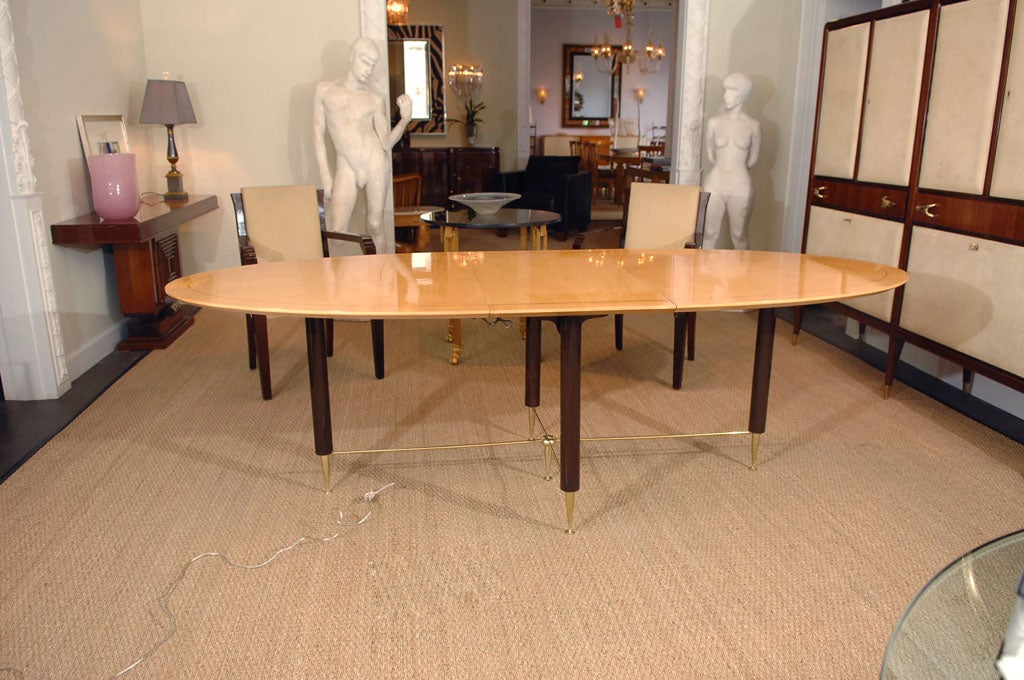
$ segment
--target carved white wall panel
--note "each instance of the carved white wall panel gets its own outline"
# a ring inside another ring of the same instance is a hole
[[[932,89],[930,97],[919,184],[923,188],[956,191],[979,194],[983,191],[995,109],[1008,10],[1008,0],[969,0],[965,2],[945,5],[940,10]]]
[[[702,134],[704,111],[704,97],[707,68],[707,45],[709,25],[709,0],[686,0],[681,22],[684,35],[676,43],[685,45],[676,64],[682,68],[682,83],[673,135],[675,146],[672,152],[673,162],[673,183],[699,185],[701,181],[702,147]]]
[[[860,24],[829,32],[824,68],[824,80],[819,108],[818,138],[813,171],[814,175],[853,179],[865,80],[869,30],[869,24]]]
[[[1021,303],[1021,292],[1024,288],[1024,247],[922,227],[914,227],[908,265],[909,280],[906,286],[900,321],[901,327],[1015,374],[1024,376],[1024,354],[1021,350],[1020,338],[1024,336],[1024,307]]]
[[[16,168],[15,183],[12,187],[11,194],[30,194],[36,191],[36,179],[33,172],[33,161],[29,147],[28,124],[25,119],[20,89],[20,81],[14,44],[13,23],[11,18],[9,1],[4,0],[0,5],[0,60],[2,64],[5,92],[5,100],[9,121],[13,146],[12,151]]]
[[[872,42],[861,142],[861,153],[858,175],[860,181],[906,186],[909,180],[922,79],[928,25],[929,11],[921,11],[876,22]]]
[[[1024,198],[1024,111],[1024,32],[1013,40],[1003,102],[991,189],[991,195],[995,196],[1020,200]],[[1024,31],[1024,2],[1018,2],[1016,10],[1015,32]]]
[[[0,115],[0,121],[7,127],[0,135],[0,140],[6,148],[0,168],[0,180],[6,188],[0,192],[0,198],[4,203],[0,208],[0,239],[4,250],[0,280],[0,370],[3,374],[5,397],[14,400],[46,399],[55,398],[69,389],[70,383],[49,255],[52,247],[33,168],[29,139],[29,126],[24,116],[9,0],[0,0],[0,65],[3,71],[2,94],[5,104]]]
[[[902,223],[820,207],[812,206],[810,210],[806,250],[807,254],[852,258],[898,267],[903,227]],[[844,301],[844,304],[885,321],[890,321],[894,294],[892,290],[880,294]]]

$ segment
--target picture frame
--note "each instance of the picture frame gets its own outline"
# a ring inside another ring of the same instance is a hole
[[[118,114],[107,115],[80,115],[76,117],[81,142],[85,156],[113,153],[130,153],[131,149],[123,116]]]

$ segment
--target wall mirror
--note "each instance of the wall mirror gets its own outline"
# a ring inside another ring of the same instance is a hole
[[[579,45],[563,45],[563,94],[562,127],[608,127],[610,119],[616,115],[615,107],[620,100],[621,81],[618,73],[612,74],[600,73],[589,46]]]
[[[76,117],[83,150],[86,156],[111,153],[131,153],[123,115],[81,115]]]
[[[412,121],[407,128],[409,133],[428,134],[445,134],[445,126],[443,28],[435,25],[388,25],[388,64],[392,122],[397,122],[399,116],[396,100],[401,93],[409,94],[413,101]]]

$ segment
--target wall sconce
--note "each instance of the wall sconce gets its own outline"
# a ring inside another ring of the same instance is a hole
[[[168,140],[167,159],[171,168],[166,175],[168,191],[164,196],[166,201],[186,201],[189,195],[184,191],[182,175],[176,166],[179,159],[173,132],[174,124],[197,123],[185,83],[181,81],[148,79],[139,122],[143,124],[162,124],[166,126]]]
[[[408,10],[408,0],[388,0],[386,6],[387,24],[392,25],[406,25]]]
[[[573,73],[573,81],[577,83],[584,81],[584,75],[582,70]]]
[[[477,66],[470,64],[454,64],[448,72],[448,85],[458,96],[470,96],[479,90],[482,85],[482,80],[483,74],[481,69]]]
[[[546,101],[548,97],[548,88],[542,86],[536,89],[536,96],[538,101],[543,105]]]
[[[634,98],[638,103],[642,103],[645,99],[647,94],[645,88],[633,88],[633,94]]]

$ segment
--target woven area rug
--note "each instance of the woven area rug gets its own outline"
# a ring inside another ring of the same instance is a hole
[[[335,456],[332,494],[325,494],[314,456],[302,320],[270,320],[274,400],[260,401],[256,375],[247,369],[241,316],[207,310],[171,349],[152,352],[0,487],[0,668],[17,668],[28,678],[107,678],[141,658],[129,678],[875,678],[890,634],[907,603],[935,572],[974,546],[1024,526],[1024,448],[898,384],[891,399],[880,399],[880,373],[806,334],[792,347],[788,324],[779,323],[768,419],[758,471],[750,471],[748,436],[584,443],[575,535],[565,535],[564,503],[556,481],[546,481],[540,444]],[[462,365],[448,366],[444,321],[386,323],[386,379],[373,380],[368,324],[337,323],[337,351],[329,363],[336,449],[362,449],[513,440],[527,436],[519,329],[467,321]],[[738,430],[746,428],[755,321],[753,313],[705,313],[698,316],[697,359],[686,364],[683,391],[670,389],[671,315],[626,315],[625,351],[614,351],[610,318],[590,320],[584,325],[582,430],[585,436]],[[544,324],[541,421],[557,434],[557,333]],[[260,569],[235,569],[200,554],[218,552],[239,563],[258,564],[304,537],[329,537],[335,540],[302,542]],[[171,624],[156,602],[167,592]],[[369,504],[363,495],[390,484]]]

